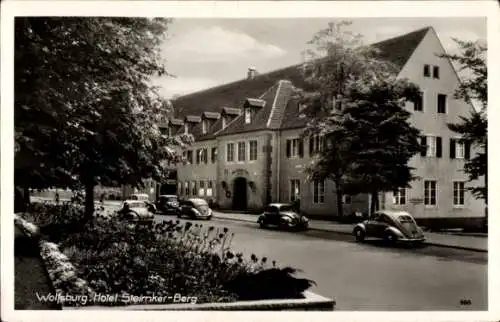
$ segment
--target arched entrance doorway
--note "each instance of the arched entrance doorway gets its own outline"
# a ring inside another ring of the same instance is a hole
[[[234,179],[233,186],[233,207],[231,207],[235,210],[246,210],[247,208],[247,179],[243,177],[238,177]]]

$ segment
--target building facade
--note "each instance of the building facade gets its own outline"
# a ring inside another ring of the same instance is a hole
[[[330,181],[308,181],[304,170],[316,153],[322,149],[323,141],[321,137],[301,138],[307,120],[294,93],[295,88],[305,88],[297,65],[264,74],[255,75],[255,70],[249,69],[246,79],[176,98],[173,103],[175,113],[164,127],[169,134],[192,133],[196,142],[183,153],[186,161],[177,167],[177,194],[183,198],[196,197],[205,198],[225,209],[260,211],[268,202],[292,202],[299,198],[301,210],[309,215],[324,216],[336,216],[337,208],[334,184]],[[458,75],[448,59],[438,57],[444,50],[433,28],[429,27],[372,45],[379,49],[381,57],[391,62],[399,68],[399,77],[407,78],[421,87],[422,95],[420,100],[406,104],[405,108],[412,113],[411,122],[423,132],[422,142],[427,145],[427,151],[412,158],[410,163],[419,179],[411,183],[411,187],[380,195],[380,203],[383,208],[407,210],[422,220],[444,219],[476,222],[484,217],[484,201],[475,199],[465,188],[467,177],[462,170],[465,162],[471,155],[470,147],[448,129],[447,124],[457,122],[460,116],[468,114],[473,107],[454,98],[453,94],[459,83]],[[344,213],[349,214],[355,211],[368,212],[370,199],[366,195],[344,196]]]

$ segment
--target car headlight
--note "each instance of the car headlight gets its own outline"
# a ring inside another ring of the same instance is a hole
[[[303,216],[302,219],[304,222],[308,222],[309,220],[307,217]]]

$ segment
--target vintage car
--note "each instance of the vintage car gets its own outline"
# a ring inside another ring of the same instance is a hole
[[[178,214],[179,210],[180,210],[178,197],[175,195],[160,195],[157,200],[156,205],[157,210],[164,214],[171,214],[175,215]]]
[[[276,226],[280,228],[288,229],[301,230],[308,230],[309,222],[308,218],[296,211],[293,206],[289,204],[279,203],[272,203],[267,206],[264,210],[264,214],[260,215],[257,221],[262,229],[268,226]]]
[[[127,200],[123,202],[121,207],[117,212],[120,218],[127,221],[135,223],[139,223],[152,224],[154,220],[154,214],[150,210],[148,205],[145,201],[131,200]]]
[[[181,202],[180,206],[180,210],[177,217],[181,218],[185,216],[192,219],[196,219],[200,218],[210,220],[212,217],[212,211],[208,204],[204,199],[198,198],[191,198]]]
[[[393,243],[397,242],[420,243],[424,241],[425,239],[422,229],[417,224],[413,217],[408,212],[388,210],[382,210],[374,213],[369,219],[355,225],[353,233],[357,241],[364,241],[366,237],[371,237],[380,238]]]
[[[150,212],[155,213],[156,213],[157,209],[157,208],[154,203],[149,200],[149,195],[147,194],[133,194],[129,196],[128,200],[140,201],[144,201],[147,205]]]

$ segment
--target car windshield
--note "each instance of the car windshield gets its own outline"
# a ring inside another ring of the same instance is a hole
[[[412,223],[413,221],[412,217],[411,217],[407,215],[400,215],[398,218],[398,220],[402,223]]]
[[[168,202],[173,202],[178,201],[178,198],[174,196],[169,196],[167,197],[165,196],[160,198],[162,199],[160,200]]]
[[[276,213],[278,212],[278,208],[274,206],[269,206],[265,208],[265,212],[270,213]]]
[[[295,210],[291,207],[293,206],[288,205],[284,205],[280,207],[280,211],[285,212],[292,212]]]

